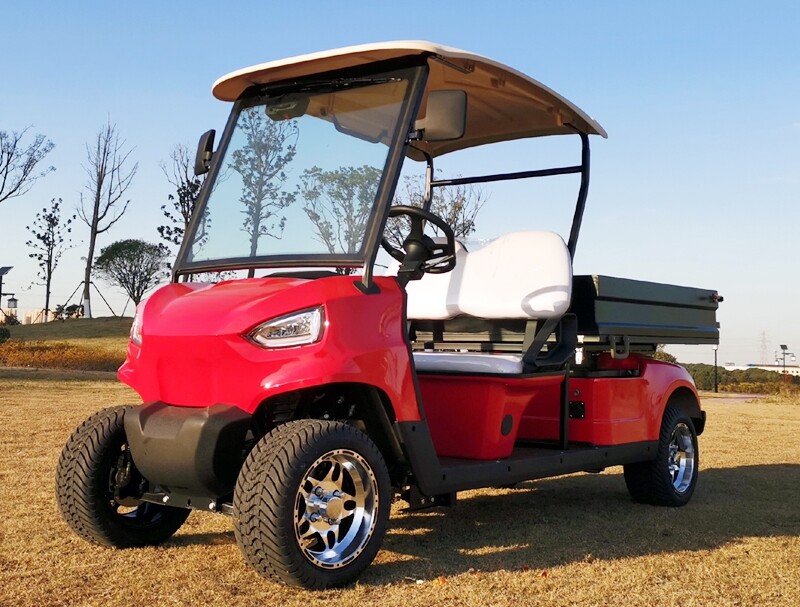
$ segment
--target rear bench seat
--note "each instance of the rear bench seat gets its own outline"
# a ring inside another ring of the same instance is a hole
[[[446,320],[461,316],[491,320],[500,319],[528,319],[544,320],[561,318],[569,307],[572,287],[571,257],[563,240],[558,234],[544,231],[525,231],[506,234],[496,239],[482,249],[471,253],[458,243],[456,252],[457,260],[455,270],[445,274],[425,274],[421,280],[409,282],[407,286],[408,306],[408,320]],[[413,353],[416,370],[423,372],[461,372],[507,374],[523,373],[523,355],[470,352],[447,352],[421,351]]]

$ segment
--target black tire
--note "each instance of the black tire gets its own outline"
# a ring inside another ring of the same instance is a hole
[[[628,491],[635,501],[660,506],[678,507],[686,505],[690,500],[695,489],[699,472],[699,453],[697,435],[692,419],[678,408],[668,405],[663,416],[656,459],[650,461],[624,465],[624,476]]]
[[[171,537],[181,526],[189,515],[189,510],[138,501],[129,495],[135,493],[142,479],[130,458],[123,426],[124,411],[129,407],[120,406],[103,410],[91,416],[75,430],[62,451],[56,471],[56,498],[62,517],[75,533],[91,543],[120,548],[137,547],[159,544]]]
[[[321,589],[345,585],[353,581],[372,561],[378,552],[388,524],[391,493],[389,474],[381,453],[370,438],[355,427],[339,422],[315,420],[299,420],[279,426],[258,442],[245,461],[238,478],[234,494],[234,525],[237,542],[247,562],[261,575],[270,580],[310,589]]]

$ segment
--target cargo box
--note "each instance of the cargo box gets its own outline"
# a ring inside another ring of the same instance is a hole
[[[579,275],[574,277],[571,311],[576,315],[578,323],[578,333],[583,336],[583,346],[591,348],[593,344],[605,349],[614,341],[620,347],[626,340],[634,349],[638,345],[671,344],[719,344],[719,326],[716,320],[716,311],[721,300],[716,291],[598,275]]]

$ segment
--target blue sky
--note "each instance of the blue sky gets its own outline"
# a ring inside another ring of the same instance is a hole
[[[513,66],[557,90],[599,121],[609,133],[609,140],[594,138],[592,183],[575,265],[576,273],[597,273],[717,289],[726,299],[718,315],[723,327],[719,361],[759,362],[764,334],[768,359],[782,342],[800,354],[800,254],[798,250],[800,219],[800,4],[791,1],[703,3],[573,2],[348,2],[330,3],[198,2],[7,2],[0,11],[0,33],[6,53],[0,69],[0,130],[19,130],[30,124],[57,144],[48,161],[57,168],[26,195],[0,204],[0,265],[14,266],[2,289],[16,292],[22,308],[40,308],[44,300],[42,287],[28,289],[37,269],[28,256],[26,226],[52,197],[61,197],[73,208],[85,181],[86,145],[109,116],[133,151],[140,168],[130,192],[131,207],[126,219],[99,240],[100,247],[127,236],[156,241],[161,207],[171,190],[159,167],[176,143],[193,144],[206,128],[222,129],[230,106],[211,97],[210,84],[223,74],[248,65],[324,49],[381,40],[423,39],[476,52]],[[53,287],[55,301],[64,301],[80,281],[84,244],[66,253]],[[672,347],[685,362],[712,362],[711,347]],[[521,162],[515,147],[494,156],[500,170]],[[506,203],[493,193],[484,223],[491,225]],[[119,313],[126,299],[108,286],[103,291]],[[567,202],[572,200],[574,185],[568,182]],[[86,240],[85,228],[77,229],[77,238]]]

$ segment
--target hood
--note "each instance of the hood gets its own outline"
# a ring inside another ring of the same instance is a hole
[[[209,285],[204,283],[177,283],[168,285],[155,292],[146,302],[144,313],[143,335],[175,336],[241,334],[265,320],[322,303],[318,288],[314,288],[314,281],[291,278],[268,278],[232,280]]]

